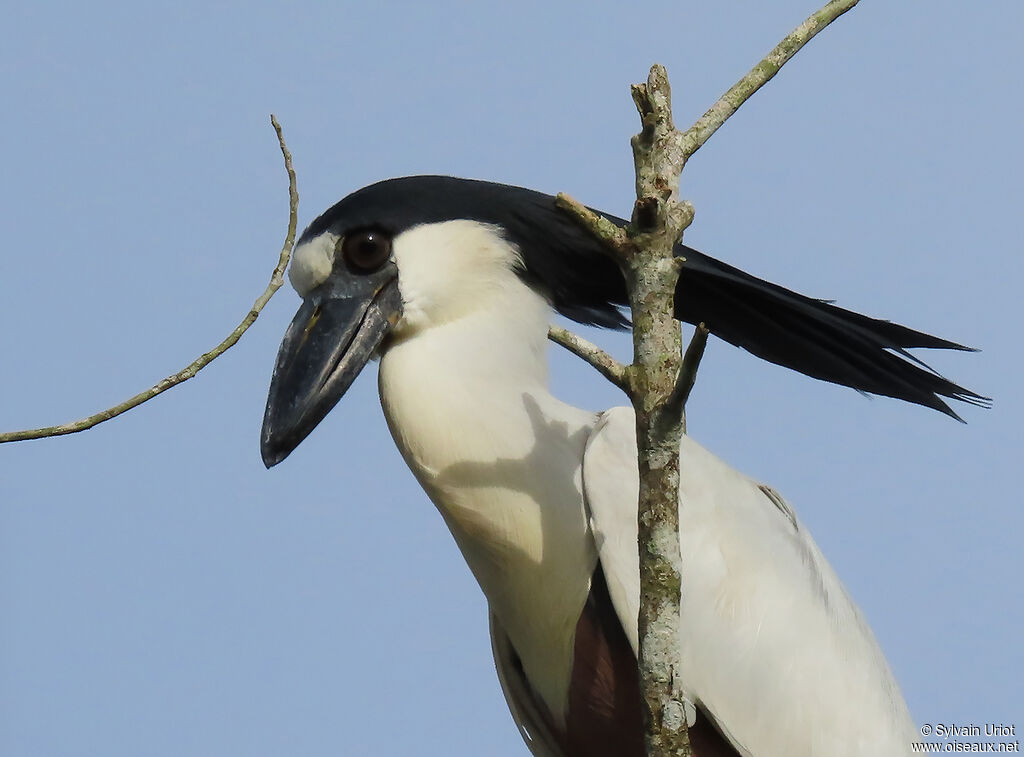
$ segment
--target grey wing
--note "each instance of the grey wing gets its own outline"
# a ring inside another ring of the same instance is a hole
[[[683,667],[684,695],[710,716],[738,753],[760,757],[853,757],[910,755],[916,729],[887,664],[867,624],[793,510],[774,490],[737,472],[686,436],[680,442],[680,512],[683,589],[679,643]],[[594,536],[613,605],[634,650],[637,645],[636,619],[640,601],[636,515],[638,483],[634,416],[630,408],[615,408],[603,414],[587,444],[583,477]],[[850,717],[853,701],[858,715]]]

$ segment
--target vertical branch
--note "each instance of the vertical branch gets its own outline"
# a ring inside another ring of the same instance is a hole
[[[678,453],[682,432],[682,416],[669,401],[682,368],[682,343],[679,323],[674,319],[674,296],[680,265],[673,249],[694,215],[690,205],[677,200],[680,175],[685,158],[679,150],[671,112],[671,92],[665,68],[653,65],[647,83],[633,86],[632,93],[644,127],[632,140],[637,181],[637,197],[630,234],[632,249],[622,260],[628,287],[633,323],[634,361],[632,367],[635,391],[630,396],[636,415],[639,474],[638,533],[640,582],[640,605],[638,621],[639,667],[645,730],[645,747],[648,755],[691,755],[684,707],[678,643],[680,636],[680,606],[682,586],[678,499],[680,470]]]
[[[576,346],[575,353],[583,355],[628,392],[635,411],[639,469],[638,536],[640,591],[638,663],[644,719],[645,750],[649,757],[687,757],[691,755],[679,653],[681,592],[684,584],[679,535],[679,511],[686,506],[679,501],[679,445],[685,429],[685,406],[708,333],[701,323],[684,359],[679,322],[674,319],[674,296],[682,263],[673,250],[694,217],[692,205],[678,199],[680,175],[688,158],[758,89],[771,79],[811,38],[856,4],[859,0],[832,0],[794,30],[683,134],[675,129],[671,109],[671,92],[665,68],[653,65],[646,83],[632,86],[632,95],[644,126],[633,139],[637,200],[626,233],[563,194],[557,203],[609,247],[625,274],[633,323],[634,362],[623,370],[611,370],[600,355]]]

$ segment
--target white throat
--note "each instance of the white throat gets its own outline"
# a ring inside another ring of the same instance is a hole
[[[582,492],[581,469],[585,444],[595,416],[556,400],[547,390],[546,337],[551,307],[515,275],[516,251],[494,228],[464,220],[418,227],[396,237],[394,247],[405,314],[380,362],[379,391],[390,430],[408,465],[440,511],[518,653],[528,677],[555,717],[560,719],[566,705],[575,625],[587,596],[596,558]]]

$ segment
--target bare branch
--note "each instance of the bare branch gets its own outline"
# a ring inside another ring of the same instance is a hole
[[[669,81],[664,66],[653,65],[646,83],[632,86],[632,95],[642,121],[642,130],[631,139],[635,161],[637,201],[632,216],[633,223],[625,230],[608,228],[607,222],[567,196],[559,195],[559,206],[571,212],[583,226],[612,247],[626,278],[633,325],[634,361],[628,368],[629,394],[636,416],[639,478],[638,541],[641,601],[637,621],[639,641],[638,665],[644,721],[645,752],[650,757],[688,757],[691,753],[679,652],[680,608],[684,580],[679,535],[679,445],[685,429],[685,404],[693,385],[709,332],[702,324],[698,327],[684,356],[679,325],[672,314],[678,277],[685,274],[673,250],[694,217],[692,205],[679,199],[680,175],[688,158],[756,91],[824,27],[854,6],[858,0],[833,0],[797,28],[683,134],[674,128]]]
[[[747,74],[732,87],[692,126],[681,136],[680,147],[686,159],[693,155],[728,118],[753,94],[776,75],[783,65],[816,35],[840,16],[853,8],[860,0],[833,0],[808,18],[788,35],[760,62]]]
[[[269,300],[283,284],[283,274],[288,264],[296,235],[298,202],[297,183],[290,152],[286,145],[281,127],[276,118],[272,114],[271,122],[276,133],[289,181],[289,221],[285,240],[268,286],[256,300],[240,324],[223,341],[210,351],[205,353],[181,370],[169,376],[150,388],[117,405],[80,420],[56,426],[20,431],[0,433],[0,443],[19,441],[65,435],[84,431],[130,410],[171,388],[193,377],[203,368],[234,345],[255,321]]]
[[[665,402],[671,395],[680,371],[683,351],[679,322],[674,318],[674,300],[681,264],[673,251],[693,213],[678,198],[679,178],[686,158],[678,149],[677,133],[672,122],[670,85],[664,66],[652,65],[647,82],[631,88],[644,128],[631,139],[635,163],[637,200],[630,232],[634,248],[622,263],[627,282],[633,329],[635,390],[629,395],[635,412],[639,471],[638,542],[641,601],[637,621],[639,641],[638,666],[640,677],[645,749],[649,757],[688,757],[692,752],[688,732],[681,662],[679,654],[681,592],[683,584],[679,531],[679,448],[682,432],[681,415],[666,413]]]
[[[689,344],[683,356],[681,368],[673,392],[666,401],[665,407],[667,417],[673,417],[677,416],[681,419],[682,433],[686,434],[686,422],[685,407],[695,383],[698,369],[706,347],[709,331],[702,321],[695,328]]]
[[[587,340],[564,328],[553,325],[549,327],[548,338],[587,362],[610,381],[625,392],[629,393],[631,389],[628,368],[606,352]]]
[[[556,197],[556,206],[570,214],[580,225],[594,236],[607,244],[611,250],[617,254],[622,254],[624,248],[630,243],[625,231],[610,220],[596,213],[567,194],[559,193]]]

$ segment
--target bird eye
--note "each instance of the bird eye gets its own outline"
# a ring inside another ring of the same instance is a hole
[[[347,234],[340,242],[342,256],[349,269],[357,273],[369,273],[377,270],[389,259],[391,251],[391,236],[377,229],[363,229]]]

